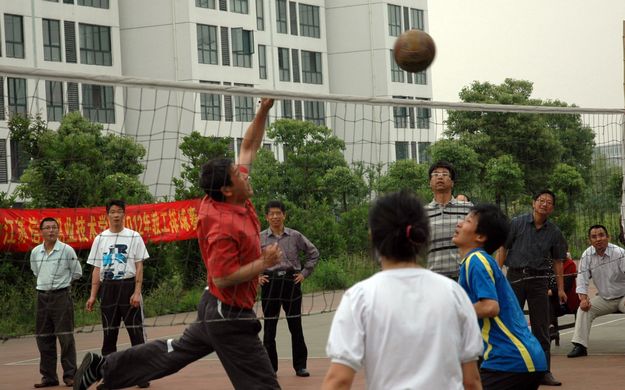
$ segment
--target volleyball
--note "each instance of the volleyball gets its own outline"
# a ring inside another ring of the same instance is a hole
[[[396,40],[394,46],[394,57],[397,64],[404,70],[410,72],[419,72],[428,68],[435,57],[436,49],[434,41],[428,33],[417,29],[411,29],[401,34]]]

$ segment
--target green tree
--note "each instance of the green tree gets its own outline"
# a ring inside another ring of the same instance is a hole
[[[399,160],[390,164],[387,173],[379,178],[377,185],[377,191],[381,193],[395,192],[404,189],[408,189],[414,192],[424,200],[428,200],[432,197],[427,172],[429,167],[424,164],[419,164],[413,160]]]
[[[30,164],[21,177],[17,192],[18,196],[26,200],[26,205],[33,208],[62,207],[85,207],[102,205],[108,197],[125,197],[128,203],[138,203],[151,202],[153,198],[147,187],[140,183],[138,176],[144,171],[140,160],[145,156],[145,148],[129,137],[107,134],[102,134],[102,125],[90,122],[75,111],[64,117],[57,131],[48,130],[39,117],[34,119],[14,116],[9,120],[9,128],[12,139],[20,143],[31,158]]]
[[[592,141],[589,136],[589,129],[582,126],[579,116],[571,115],[545,115],[521,113],[479,112],[467,112],[455,111],[449,113],[447,136],[461,139],[466,144],[470,146],[481,156],[497,157],[509,153],[519,165],[524,173],[525,192],[532,193],[544,187],[556,165],[561,162],[564,154],[573,152],[571,159],[580,161],[581,166],[588,166],[588,151],[592,149]],[[559,101],[543,101],[530,98],[534,87],[530,81],[507,79],[500,85],[488,83],[475,82],[469,87],[464,87],[460,93],[461,99],[466,102],[508,104],[561,106],[566,104]]]
[[[558,203],[559,208],[572,211],[575,203],[576,197],[583,193],[585,183],[583,178],[576,168],[564,163],[560,163],[556,167],[551,175],[548,185],[559,196]]]
[[[486,191],[493,196],[497,205],[501,207],[502,200],[509,201],[515,200],[519,193],[521,193],[524,185],[523,180],[523,172],[512,156],[508,155],[502,155],[487,162],[485,169],[485,179],[484,183]]]
[[[199,177],[202,164],[212,159],[221,157],[233,159],[234,153],[229,148],[233,138],[206,137],[195,131],[184,137],[179,147],[183,154],[188,160],[181,164],[181,174],[179,178],[172,178],[175,189],[175,195],[176,199],[191,199],[200,197],[205,194],[199,187]]]

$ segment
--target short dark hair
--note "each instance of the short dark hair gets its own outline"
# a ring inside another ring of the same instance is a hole
[[[45,222],[55,222],[57,226],[57,227],[61,227],[60,226],[58,222],[55,218],[51,217],[46,217],[42,219],[39,226],[41,231]]]
[[[279,200],[271,200],[266,203],[265,208],[265,214],[268,214],[271,208],[279,208],[285,214],[286,208],[283,202]]]
[[[456,172],[454,166],[449,162],[442,160],[440,160],[431,165],[428,171],[428,177],[431,177],[433,171],[438,168],[444,168],[448,170],[450,174],[450,177],[452,181],[456,181]]]
[[[215,158],[203,164],[200,172],[199,185],[209,197],[216,201],[224,202],[225,198],[221,190],[222,187],[232,185],[231,176],[231,168],[233,165],[233,160],[226,158]]]
[[[429,220],[421,202],[416,196],[407,190],[399,192],[391,193],[380,198],[374,203],[369,213],[369,224],[373,246],[382,256],[399,261],[417,261],[417,257],[425,252],[428,246],[430,237]]]
[[[556,204],[556,196],[554,192],[548,189],[542,189],[534,195],[533,200],[536,201],[541,195],[546,194],[550,195],[552,197],[554,207]]]
[[[487,238],[483,246],[484,250],[488,253],[491,254],[504,244],[509,233],[510,227],[510,223],[508,218],[496,205],[490,204],[480,204],[470,208],[470,213],[478,219],[475,233],[485,235]]]
[[[116,206],[120,207],[125,213],[125,210],[126,204],[124,200],[116,199],[111,199],[106,202],[106,210],[107,214],[108,214],[111,207],[114,206]]]
[[[607,236],[609,236],[609,233],[607,229],[604,225],[598,224],[594,224],[596,225],[592,225],[588,230],[588,237],[590,237],[591,231],[594,229],[599,229],[599,228],[603,229]]]

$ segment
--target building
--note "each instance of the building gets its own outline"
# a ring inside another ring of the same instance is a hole
[[[408,28],[428,29],[426,0],[403,0],[362,3],[348,0],[306,0],[301,2],[280,0],[33,0],[2,2],[0,28],[2,41],[0,64],[57,70],[192,83],[205,83],[285,91],[431,100],[432,90],[429,71],[413,74],[400,70],[391,57],[395,37]],[[256,103],[252,97],[209,93],[188,93],[162,88],[131,88],[52,81],[36,82],[32,80],[3,77],[1,85],[0,148],[0,191],[13,189],[28,162],[16,143],[10,143],[5,119],[13,112],[40,113],[53,129],[65,112],[80,110],[88,119],[103,123],[106,129],[134,137],[147,148],[146,169],[143,180],[157,196],[172,196],[171,177],[178,176],[183,157],[178,147],[181,137],[195,130],[203,134],[232,138],[232,148],[237,152],[241,137],[255,112]],[[426,158],[425,149],[437,136],[429,127],[429,109],[406,107],[357,106],[353,108],[325,101],[285,99],[275,103],[274,116],[308,120],[331,127],[347,143],[346,160],[385,164],[396,159],[413,158],[423,162]],[[274,145],[268,140],[266,145],[281,159],[281,145]]]

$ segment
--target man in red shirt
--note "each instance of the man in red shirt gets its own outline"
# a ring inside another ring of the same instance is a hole
[[[250,198],[254,194],[249,182],[249,169],[261,145],[268,113],[273,104],[273,99],[262,99],[259,110],[245,134],[237,164],[228,159],[214,159],[201,166],[200,185],[207,195],[201,201],[197,231],[202,256],[207,269],[207,288],[200,301],[197,321],[186,328],[181,338],[155,341],[102,357],[93,353],[87,353],[76,376],[74,390],[85,390],[94,383],[103,378],[103,388],[115,389],[128,387],[163,377],[178,371],[187,365],[213,352],[217,353],[235,389],[280,389],[279,385],[267,354],[258,336],[261,326],[252,309],[256,298],[259,273],[280,262],[281,252],[277,245],[268,246],[261,252],[259,235],[260,224]]]

